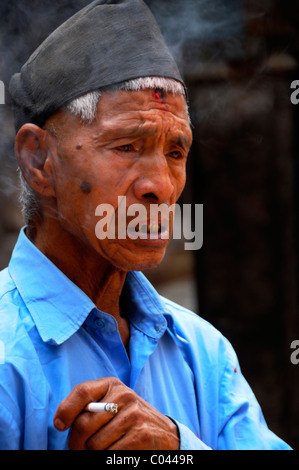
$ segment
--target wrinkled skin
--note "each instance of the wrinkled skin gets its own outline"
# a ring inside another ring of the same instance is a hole
[[[27,234],[32,241],[50,260],[90,297],[98,308],[115,316],[123,342],[126,347],[129,341],[129,328],[127,320],[121,313],[120,298],[127,271],[157,267],[163,258],[170,239],[105,239],[99,240],[94,230],[99,219],[95,214],[96,206],[104,203],[112,205],[117,213],[118,196],[126,196],[126,206],[137,203],[149,209],[150,204],[175,204],[184,187],[186,161],[192,138],[184,98],[180,96],[168,95],[160,99],[150,90],[136,92],[116,91],[103,93],[97,111],[97,117],[92,124],[82,125],[80,119],[62,111],[56,113],[48,119],[43,129],[31,124],[25,124],[20,130],[16,139],[16,155],[25,179],[39,195],[44,214]],[[54,421],[57,425],[59,418],[67,427],[71,427],[70,448],[128,449],[147,448],[178,448],[179,443],[176,427],[173,422],[146,403],[132,391],[115,379],[111,378],[84,384],[73,390],[57,410]],[[90,400],[114,401],[120,404],[120,411],[116,416],[106,413],[95,414],[84,412],[85,405]],[[103,429],[109,430],[109,439]]]

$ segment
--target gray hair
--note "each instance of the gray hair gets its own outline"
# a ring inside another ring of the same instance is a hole
[[[87,125],[92,124],[96,116],[97,107],[102,93],[106,91],[120,90],[131,91],[139,91],[147,89],[159,89],[172,94],[185,96],[185,90],[182,84],[176,80],[160,77],[144,77],[131,80],[118,84],[107,87],[101,91],[97,90],[90,92],[75,99],[64,106],[63,110],[81,118],[82,124]],[[41,216],[42,210],[38,194],[29,185],[24,178],[20,171],[20,183],[21,187],[20,198],[21,209],[27,225],[33,224],[36,219]],[[187,116],[189,116],[187,102],[186,103]]]

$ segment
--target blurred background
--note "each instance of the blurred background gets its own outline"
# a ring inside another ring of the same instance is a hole
[[[299,107],[290,102],[292,80],[299,80],[299,4],[291,0],[147,0],[184,77],[188,89],[190,112],[193,125],[194,141],[188,163],[188,181],[180,203],[204,204],[203,247],[196,251],[184,250],[184,240],[173,240],[161,267],[146,273],[160,293],[196,312],[219,329],[232,343],[238,355],[242,371],[253,389],[270,428],[294,448],[299,450],[299,367],[290,362],[291,342],[299,338],[298,302],[299,195],[298,191]],[[88,4],[90,0],[11,0],[0,5],[0,78],[5,84],[5,105],[0,105],[0,269],[7,265],[20,228],[24,223],[18,206],[18,180],[13,148],[14,126],[8,91],[9,80],[46,36],[77,10]]]

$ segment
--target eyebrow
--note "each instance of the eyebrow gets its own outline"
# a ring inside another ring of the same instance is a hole
[[[182,148],[190,148],[192,143],[192,140],[188,138],[184,135],[185,136],[176,136],[174,139],[177,145],[181,147]]]
[[[105,140],[106,136],[110,135],[106,141],[119,140],[132,137],[141,138],[154,136],[156,133],[156,129],[151,126],[147,127],[142,125],[134,125],[130,126],[127,126],[124,128],[120,126],[117,126],[113,128],[106,129],[104,128],[100,134],[96,138],[96,140]],[[184,135],[173,134],[172,140],[179,146],[182,148],[190,148],[192,141],[189,137],[185,136],[182,129],[181,133]]]

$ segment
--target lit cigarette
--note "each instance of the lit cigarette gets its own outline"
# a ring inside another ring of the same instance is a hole
[[[99,412],[104,411],[108,412],[117,413],[118,411],[118,405],[114,403],[93,402],[91,402],[85,407],[86,412],[87,411],[94,412]]]

